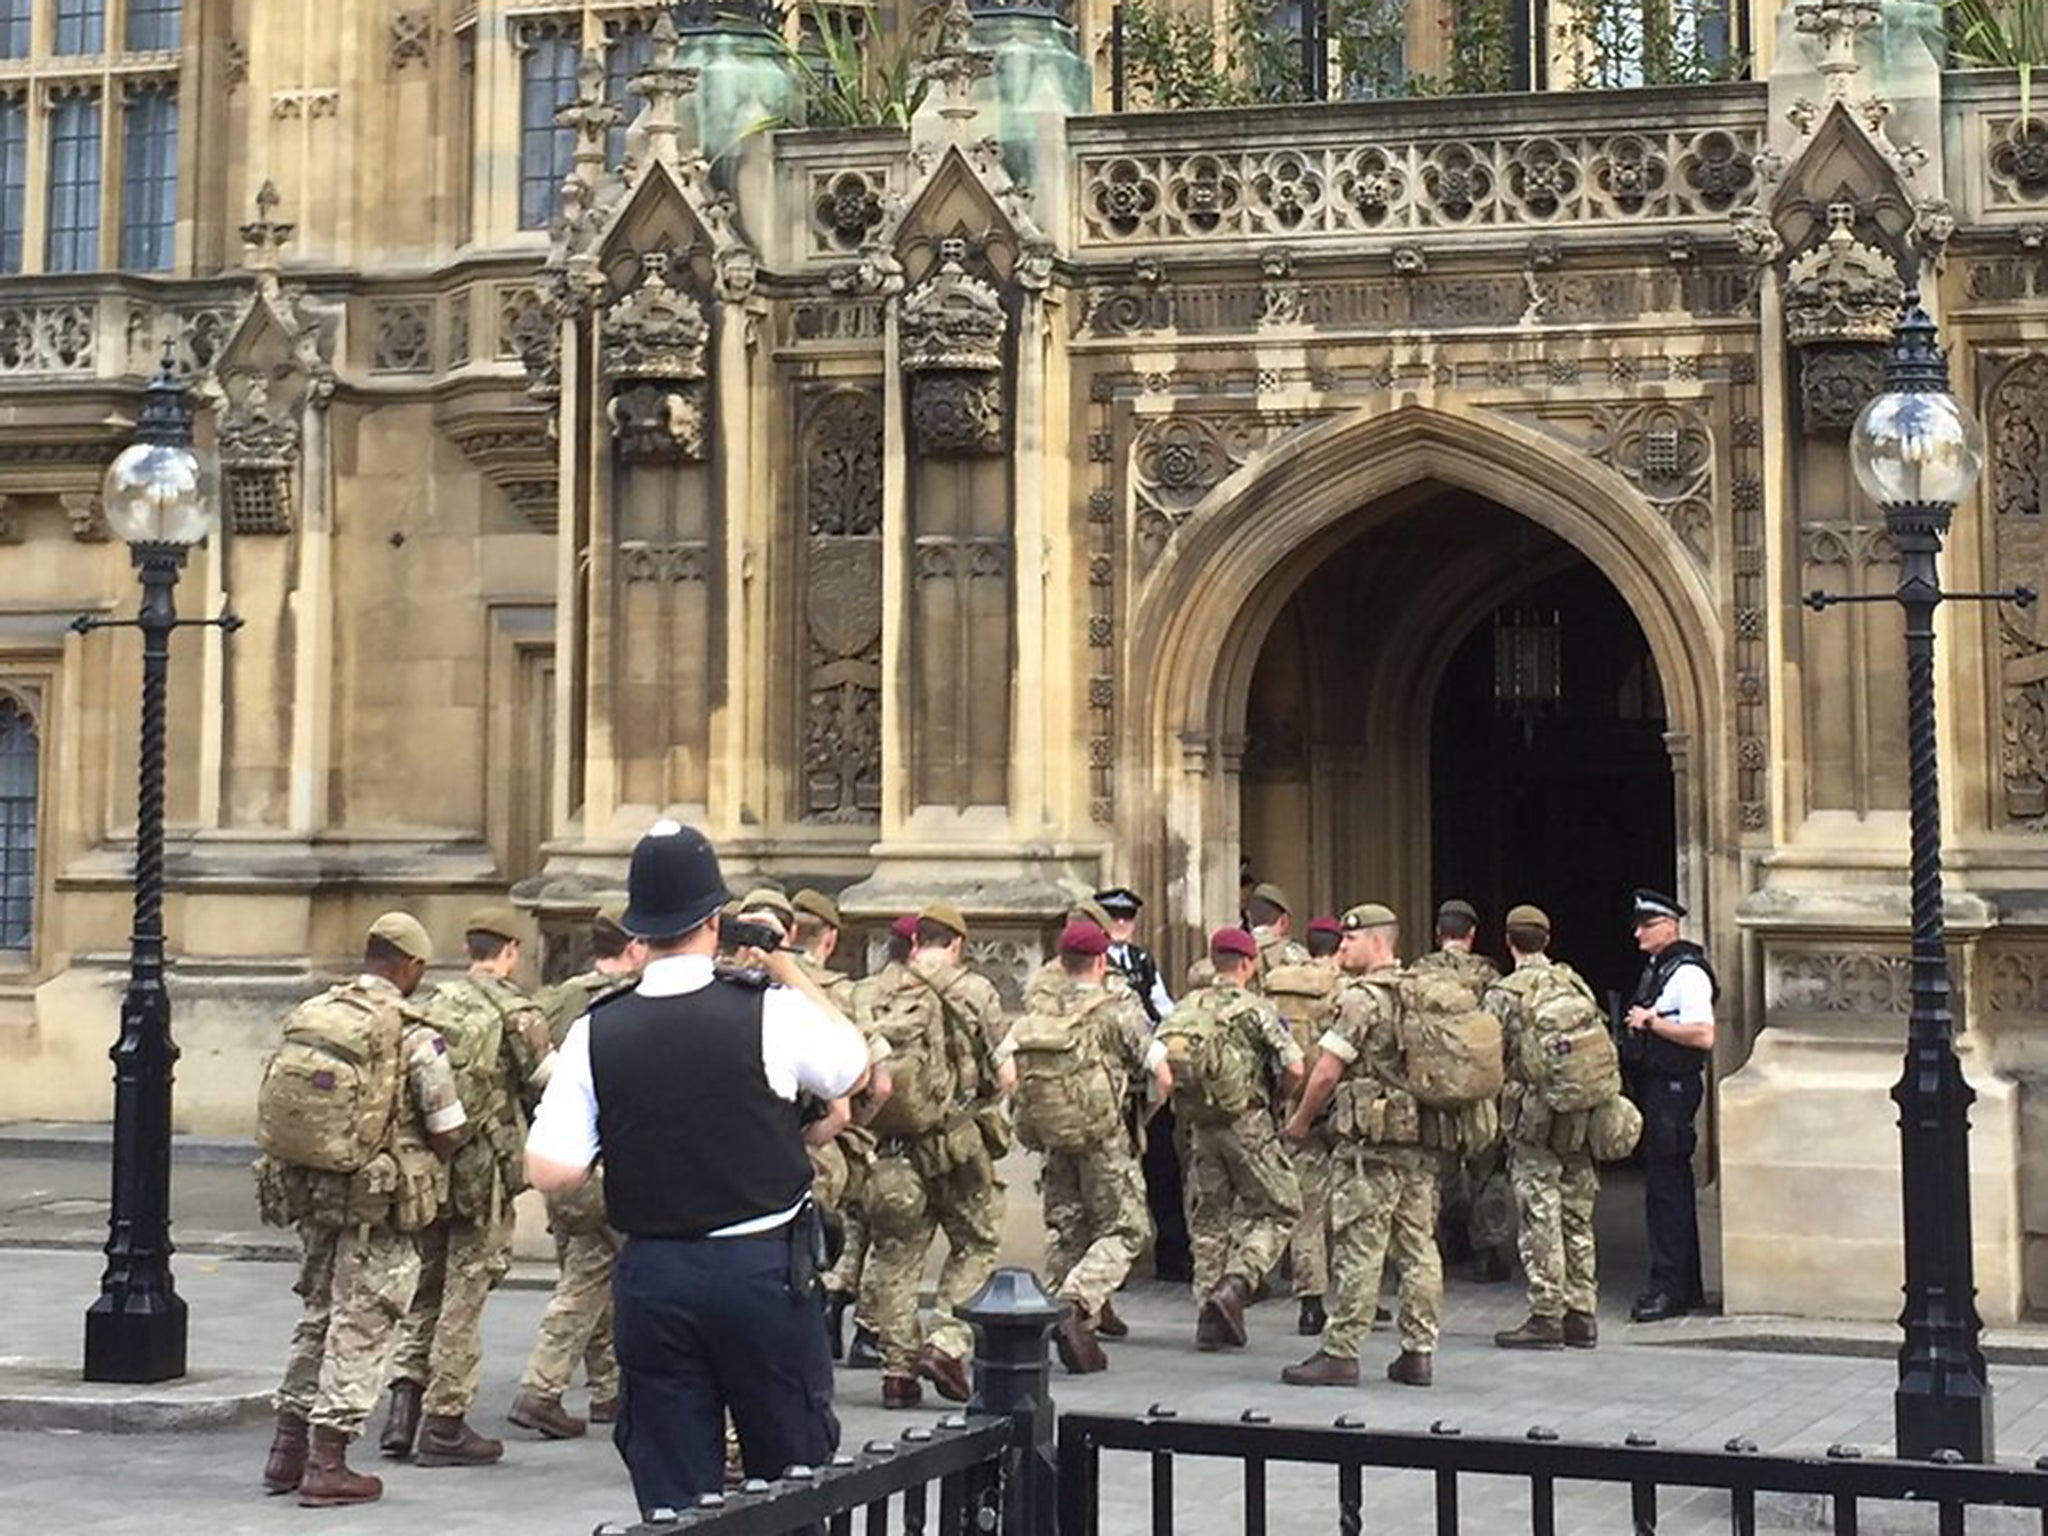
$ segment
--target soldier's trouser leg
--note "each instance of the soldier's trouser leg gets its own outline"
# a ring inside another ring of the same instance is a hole
[[[1199,1305],[1223,1277],[1229,1253],[1233,1197],[1231,1183],[1220,1152],[1211,1148],[1207,1131],[1190,1134],[1183,1164],[1183,1183],[1187,1204],[1187,1225],[1192,1265],[1192,1289],[1194,1301]]]
[[[1054,1152],[1045,1154],[1039,1181],[1042,1217],[1046,1232],[1045,1287],[1057,1296],[1060,1286],[1089,1241],[1078,1155]]]
[[[592,1403],[616,1402],[619,1396],[621,1375],[616,1353],[614,1319],[614,1304],[610,1285],[606,1289],[602,1307],[584,1355],[585,1376]]]
[[[1223,1161],[1231,1191],[1231,1213],[1227,1228],[1228,1245],[1223,1274],[1237,1274],[1255,1289],[1276,1264],[1300,1215],[1302,1204],[1299,1183],[1292,1160],[1265,1110],[1258,1108],[1239,1121],[1222,1146]]]
[[[1328,1197],[1330,1174],[1330,1148],[1318,1135],[1293,1154],[1301,1193],[1301,1213],[1288,1240],[1293,1293],[1297,1298],[1322,1297],[1329,1287]]]
[[[860,1290],[862,1273],[870,1242],[866,1211],[867,1187],[871,1171],[871,1153],[864,1152],[858,1157],[848,1156],[849,1180],[840,1211],[842,1226],[842,1247],[838,1258],[821,1282],[826,1290],[857,1297]]]
[[[1511,1150],[1511,1173],[1518,1207],[1518,1252],[1527,1277],[1530,1313],[1541,1318],[1561,1318],[1566,1309],[1559,1199],[1560,1157],[1548,1148],[1516,1144]]]
[[[925,1259],[935,1229],[924,1184],[906,1157],[892,1156],[877,1159],[868,1181],[868,1214],[871,1245],[863,1276],[858,1309],[871,1321],[881,1341],[885,1374],[912,1375],[920,1343],[918,1300]]]
[[[330,1228],[301,1225],[304,1256],[298,1289],[305,1307],[276,1405],[303,1413],[315,1427],[335,1429],[352,1439],[359,1435],[381,1389],[393,1334],[407,1307],[419,1274],[419,1258],[412,1237],[386,1228]]]
[[[1437,1241],[1442,1157],[1433,1150],[1416,1147],[1395,1149],[1395,1161],[1403,1174],[1393,1218],[1388,1250],[1401,1272],[1400,1305],[1397,1318],[1398,1335],[1403,1351],[1432,1353],[1437,1345],[1443,1301],[1443,1277],[1441,1256]]]
[[[938,1277],[929,1343],[950,1356],[965,1359],[972,1353],[973,1338],[970,1327],[954,1315],[955,1306],[971,1297],[994,1273],[1000,1245],[1005,1191],[985,1153],[968,1166],[954,1169],[939,1185],[940,1194],[933,1213],[949,1244],[949,1253]]]
[[[1515,1247],[1516,1201],[1509,1172],[1506,1142],[1497,1142],[1489,1151],[1467,1159],[1466,1167],[1473,1182],[1473,1201],[1468,1230],[1475,1251],[1479,1256],[1496,1255],[1504,1262]]]
[[[521,1386],[549,1396],[558,1396],[569,1386],[577,1363],[589,1357],[599,1328],[609,1312],[612,1280],[620,1238],[608,1230],[566,1235],[560,1239],[561,1272],[543,1318],[538,1339],[522,1375]],[[591,1371],[592,1396],[603,1399],[598,1372]]]
[[[1333,1302],[1320,1351],[1340,1359],[1355,1359],[1372,1323],[1391,1239],[1393,1216],[1401,1192],[1402,1170],[1384,1151],[1340,1146],[1332,1156],[1330,1205]]]
[[[1597,1310],[1598,1289],[1594,1221],[1599,1185],[1597,1165],[1589,1154],[1582,1152],[1564,1159],[1560,1183],[1560,1233],[1563,1256],[1563,1301],[1567,1310],[1591,1314]]]
[[[480,1387],[482,1371],[481,1317],[487,1297],[510,1269],[514,1216],[508,1205],[496,1222],[474,1222],[458,1218],[450,1224],[440,1314],[432,1342],[431,1370],[422,1407],[428,1416],[461,1416],[468,1412]]]
[[[1055,1294],[1092,1317],[1122,1284],[1150,1232],[1141,1168],[1135,1157],[1119,1140],[1099,1155],[1076,1159],[1075,1172],[1082,1230],[1088,1240],[1085,1248],[1065,1272]]]
[[[408,1309],[398,1328],[389,1365],[389,1380],[409,1380],[424,1387],[431,1376],[434,1335],[438,1327],[445,1285],[451,1217],[433,1222],[414,1235],[420,1262],[417,1284]]]

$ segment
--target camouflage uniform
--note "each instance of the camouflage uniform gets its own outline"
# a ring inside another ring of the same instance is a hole
[[[1365,1132],[1341,1101],[1332,1119],[1339,1139],[1332,1161],[1331,1252],[1336,1302],[1320,1349],[1336,1359],[1355,1359],[1376,1311],[1383,1270],[1390,1255],[1403,1277],[1397,1326],[1402,1350],[1426,1355],[1436,1348],[1442,1304],[1442,1265],[1435,1237],[1441,1155],[1417,1144],[1416,1107],[1405,1087],[1395,1008],[1383,988],[1368,983],[1398,981],[1400,968],[1389,964],[1344,990],[1337,1021],[1320,1044],[1346,1064],[1337,1095],[1384,1106],[1384,1122]]]
[[[1152,1230],[1143,1178],[1128,1125],[1103,1126],[1100,1141],[1086,1153],[1046,1152],[1039,1183],[1047,1240],[1046,1285],[1058,1299],[1072,1303],[1082,1316],[1092,1318],[1123,1283]],[[1127,985],[1097,984],[1067,975],[1061,966],[1061,987],[1044,989],[1043,1011],[1075,1014],[1106,993],[1115,1000],[1097,1005],[1078,1026],[1097,1033],[1088,1060],[1115,1064],[1126,1083],[1123,1101],[1130,1102],[1130,1086],[1150,1072],[1152,1062],[1163,1049],[1152,1040],[1149,1018]],[[1010,1053],[1007,1040],[996,1056],[998,1060]]]
[[[1597,1166],[1589,1149],[1560,1154],[1546,1143],[1526,1141],[1509,1132],[1503,1139],[1519,1216],[1518,1247],[1527,1276],[1531,1315],[1560,1319],[1568,1312],[1594,1314],[1597,1306],[1597,1271],[1593,1220],[1599,1185]],[[1503,1098],[1518,1099],[1530,1083],[1526,1063],[1528,1023],[1526,1003],[1533,985],[1548,972],[1562,971],[1581,986],[1585,985],[1569,968],[1538,954],[1524,959],[1513,974],[1497,982],[1487,995],[1486,1006],[1503,1024],[1507,1082]],[[1510,1111],[1503,1123],[1520,1119]]]
[[[1268,970],[1282,966],[1311,964],[1312,958],[1304,946],[1290,937],[1282,935],[1270,927],[1264,925],[1253,928],[1252,935],[1259,951],[1252,990],[1258,990],[1260,981]]]
[[[843,1236],[840,1256],[820,1282],[827,1291],[858,1297],[871,1242],[867,1212],[867,1188],[875,1162],[875,1137],[862,1127],[849,1144],[845,1134],[839,1140],[858,1149],[848,1160],[848,1183],[853,1184],[852,1163],[857,1159],[859,1167],[859,1188],[842,1214]],[[897,984],[908,969],[901,962],[889,961],[873,975],[848,985],[843,1009],[858,1025],[865,1016],[872,997]],[[857,1324],[871,1324],[864,1307],[857,1312]]]
[[[1334,1144],[1325,1122],[1313,1128],[1307,1140],[1293,1145],[1292,1156],[1301,1192],[1301,1211],[1287,1245],[1292,1292],[1296,1299],[1322,1298],[1329,1289],[1328,1257],[1330,1162]],[[1332,959],[1309,962],[1313,966],[1330,970],[1335,985],[1316,1013],[1303,1015],[1288,1027],[1303,1054],[1304,1069],[1312,1070],[1322,1027],[1312,1025],[1310,1020],[1324,1017],[1343,987],[1342,975]]]
[[[349,1177],[284,1167],[263,1159],[258,1179],[272,1194],[265,1211],[294,1221],[304,1250],[296,1289],[303,1307],[274,1407],[353,1438],[359,1435],[379,1392],[393,1336],[412,1298],[421,1267],[414,1237],[398,1226],[395,1213],[377,1222],[338,1222],[345,1201],[332,1198]],[[426,1134],[448,1134],[466,1122],[442,1039],[405,1006],[396,988],[379,978],[363,977],[345,989],[406,1013],[402,1039],[402,1104],[397,1118],[395,1139],[439,1166],[424,1149]]]
[[[474,1401],[482,1376],[482,1311],[486,1298],[509,1270],[514,1226],[513,1197],[526,1187],[523,1172],[524,1110],[521,1103],[549,1049],[548,1018],[532,998],[511,981],[476,974],[443,984],[428,1004],[427,1015],[460,1058],[468,1041],[497,1034],[496,1061],[458,1079],[466,1093],[484,1076],[491,1079],[481,1105],[465,1105],[475,1130],[451,1164],[451,1195],[446,1215],[419,1234],[420,1281],[393,1352],[391,1377],[425,1384],[423,1410],[428,1416],[462,1417]]]
[[[1007,1032],[1000,998],[991,982],[962,966],[911,962],[895,984],[930,986],[942,995],[952,1036],[960,1106],[946,1124],[921,1136],[880,1140],[866,1190],[870,1246],[862,1281],[860,1308],[882,1339],[885,1375],[911,1376],[920,1347],[918,1301],[927,1253],[935,1234],[943,1230],[950,1248],[938,1280],[933,1322],[924,1341],[948,1356],[964,1359],[971,1352],[972,1332],[953,1313],[993,1272],[1000,1242],[1005,1192],[991,1156],[989,1114],[1002,1115],[993,1080],[993,1054]]]
[[[1445,1174],[1441,1197],[1441,1226],[1446,1233],[1460,1234],[1475,1256],[1493,1255],[1506,1270],[1515,1239],[1515,1208],[1504,1146],[1496,1140],[1484,1152],[1444,1158]],[[1467,950],[1440,949],[1418,958],[1411,968],[1418,971],[1446,971],[1470,987],[1476,1000],[1501,980],[1499,969],[1490,958]],[[1459,1245],[1454,1239],[1446,1239],[1454,1253]]]
[[[1186,1162],[1187,1216],[1193,1259],[1193,1296],[1199,1305],[1226,1275],[1237,1275],[1254,1289],[1273,1268],[1287,1244],[1301,1209],[1300,1185],[1290,1155],[1277,1134],[1272,1098],[1273,1083],[1286,1067],[1300,1063],[1303,1055],[1269,1001],[1250,992],[1220,981],[1203,993],[1203,1006],[1256,1032],[1264,1065],[1256,1101],[1230,1124],[1190,1123]]]
[[[558,1279],[541,1323],[540,1334],[521,1379],[522,1387],[555,1397],[568,1387],[580,1358],[594,1404],[616,1401],[620,1377],[613,1339],[611,1282],[622,1237],[606,1225],[600,1166],[582,1188],[544,1197],[558,1264]],[[570,1026],[598,999],[634,983],[633,973],[590,970],[537,993],[535,1000],[547,1018],[550,1042],[559,1048]]]

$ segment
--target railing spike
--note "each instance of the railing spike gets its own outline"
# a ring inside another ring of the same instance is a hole
[[[837,1470],[851,1469],[857,1465],[856,1457],[843,1452],[834,1454],[827,1463],[828,1469]]]
[[[1961,1451],[1951,1448],[1942,1448],[1932,1451],[1928,1458],[1931,1462],[1941,1465],[1954,1465],[1961,1464],[1965,1459]]]
[[[1435,1420],[1429,1427],[1429,1432],[1433,1435],[1445,1437],[1455,1437],[1462,1434],[1462,1429],[1446,1420]]]
[[[744,1480],[740,1487],[740,1492],[749,1495],[759,1495],[767,1493],[771,1487],[770,1481],[751,1477]]]
[[[1543,1443],[1559,1441],[1560,1437],[1558,1430],[1544,1426],[1538,1425],[1529,1427],[1526,1433],[1526,1437],[1529,1441]]]
[[[1863,1457],[1860,1447],[1845,1443],[1837,1443],[1827,1448],[1826,1455],[1829,1459],[1842,1460],[1855,1460]]]
[[[1656,1437],[1640,1432],[1631,1432],[1624,1438],[1624,1445],[1630,1448],[1642,1449],[1655,1448],[1658,1443]]]
[[[1334,1427],[1341,1429],[1365,1429],[1369,1427],[1368,1422],[1365,1418],[1347,1413],[1339,1416],[1334,1422]]]
[[[1169,1407],[1162,1403],[1154,1402],[1147,1410],[1147,1417],[1159,1419],[1172,1419],[1178,1416],[1177,1410]]]
[[[1724,1446],[1724,1450],[1732,1454],[1743,1455],[1756,1454],[1759,1448],[1756,1442],[1745,1437],[1737,1436],[1729,1439]]]
[[[818,1476],[818,1470],[804,1464],[793,1464],[782,1471],[781,1480],[788,1482],[814,1482]]]
[[[902,1439],[908,1444],[920,1444],[932,1442],[934,1435],[933,1429],[920,1426],[908,1428],[903,1432]]]
[[[873,1440],[866,1443],[862,1448],[864,1453],[883,1458],[893,1457],[898,1453],[898,1447],[894,1442],[885,1440]]]
[[[965,1429],[969,1424],[969,1418],[963,1413],[952,1413],[944,1416],[938,1422],[939,1428],[947,1430],[958,1430]]]
[[[1255,1409],[1246,1409],[1241,1414],[1238,1422],[1249,1425],[1271,1424],[1271,1414],[1261,1410]]]

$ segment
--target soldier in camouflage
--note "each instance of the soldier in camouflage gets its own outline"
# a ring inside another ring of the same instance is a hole
[[[466,1121],[442,1039],[405,1002],[422,980],[433,949],[424,928],[408,914],[393,911],[378,918],[369,929],[360,976],[335,992],[393,1016],[400,1040],[400,1103],[391,1118],[391,1163],[431,1175],[412,1200],[387,1191],[372,1201],[358,1197],[356,1176],[288,1167],[263,1158],[256,1167],[265,1221],[296,1224],[303,1248],[297,1286],[303,1309],[275,1402],[278,1423],[263,1472],[265,1490],[275,1495],[297,1491],[301,1505],[316,1507],[368,1502],[381,1497],[382,1480],[349,1469],[345,1449],[361,1432],[376,1398],[393,1335],[412,1297],[420,1269],[412,1229],[435,1212],[446,1183],[441,1164],[456,1153]]]
[[[1027,1010],[1043,1000],[1050,1002],[1073,991],[1071,981],[1056,953],[1042,963],[1026,981],[1022,1001]],[[1112,922],[1107,910],[1091,897],[1076,902],[1065,915],[1063,924],[1085,923],[1097,927],[1107,936]],[[1111,990],[1128,989],[1128,979],[1112,969],[1107,985]]]
[[[1253,975],[1254,989],[1269,968],[1287,965],[1306,964],[1311,958],[1307,950],[1293,936],[1292,902],[1285,891],[1276,884],[1266,882],[1255,885],[1245,904],[1245,915],[1258,950],[1258,961]]]
[[[452,1163],[448,1206],[442,1219],[420,1233],[421,1280],[393,1351],[391,1406],[379,1443],[385,1454],[404,1458],[418,1441],[417,1464],[426,1468],[484,1465],[502,1458],[503,1443],[475,1432],[466,1419],[482,1380],[482,1311],[487,1297],[509,1270],[514,1226],[513,1199],[526,1186],[523,1152],[527,1106],[537,1098],[552,1060],[547,1018],[532,997],[510,979],[521,957],[520,920],[509,908],[493,907],[474,912],[465,924],[469,974],[438,988],[425,1011],[446,1039],[473,1134]]]
[[[1256,1061],[1249,1104],[1225,1123],[1190,1114],[1186,1181],[1199,1348],[1243,1347],[1247,1339],[1245,1313],[1257,1289],[1284,1250],[1300,1211],[1300,1189],[1291,1158],[1276,1134],[1276,1108],[1301,1087],[1302,1054],[1271,1003],[1248,989],[1258,955],[1254,939],[1239,928],[1221,928],[1212,935],[1209,950],[1216,983],[1182,1002],[1165,1028],[1185,1027],[1199,1012],[1251,1037],[1239,1043],[1249,1047]]]
[[[1328,1250],[1330,1159],[1334,1147],[1327,1127],[1316,1127],[1293,1151],[1302,1197],[1302,1209],[1288,1247],[1292,1289],[1298,1305],[1297,1331],[1304,1336],[1319,1336],[1328,1322],[1325,1303],[1329,1283]],[[1340,971],[1336,955],[1342,936],[1342,925],[1335,917],[1319,917],[1310,921],[1305,942],[1313,964]],[[1304,1049],[1304,1067],[1312,1065],[1314,1041],[1297,1041]]]
[[[588,1422],[613,1423],[618,1417],[619,1373],[613,1339],[611,1285],[622,1238],[607,1224],[600,1176],[576,1190],[548,1195],[545,1202],[560,1271],[509,1417],[515,1424],[553,1440],[585,1435]],[[623,901],[602,906],[591,922],[591,968],[542,991],[536,999],[547,1019],[551,1044],[558,1049],[569,1028],[597,1000],[634,983],[645,961],[645,945],[622,930]],[[590,1394],[589,1421],[570,1414],[560,1401],[580,1360]]]
[[[921,1400],[920,1377],[931,1381],[948,1401],[965,1402],[971,1392],[965,1362],[973,1336],[954,1312],[994,1271],[1001,1231],[1005,1189],[995,1170],[995,1159],[1008,1149],[1008,1126],[1002,1102],[1014,1073],[993,1058],[1008,1029],[999,995],[989,981],[963,964],[967,921],[951,903],[936,902],[919,913],[913,952],[897,987],[925,987],[938,996],[945,1010],[958,1088],[955,1107],[944,1126],[918,1137],[882,1139],[869,1184],[868,1214],[871,1244],[861,1292],[861,1307],[875,1322],[883,1347],[883,1405],[892,1408],[914,1407]],[[919,1296],[928,1248],[942,1230],[950,1248],[938,1281],[933,1323],[921,1339],[918,1321]]]
[[[1307,1386],[1356,1385],[1358,1349],[1372,1325],[1385,1264],[1391,1253],[1403,1277],[1398,1321],[1401,1353],[1388,1367],[1387,1378],[1403,1385],[1430,1386],[1442,1304],[1442,1268],[1435,1237],[1440,1171],[1440,1154],[1420,1144],[1420,1109],[1407,1087],[1399,1029],[1398,918],[1385,905],[1364,904],[1345,912],[1340,962],[1353,981],[1343,992],[1337,1022],[1321,1041],[1323,1052],[1285,1132],[1296,1145],[1307,1138],[1324,1106],[1336,1098],[1330,1123],[1338,1139],[1332,1162],[1331,1253],[1336,1302],[1319,1351],[1281,1373],[1287,1384]]]
[[[1150,1230],[1142,1176],[1127,1124],[1065,1128],[1095,1133],[1083,1150],[1046,1149],[1039,1183],[1047,1241],[1046,1274],[1052,1294],[1069,1306],[1056,1328],[1055,1343],[1063,1364],[1070,1373],[1085,1374],[1107,1369],[1108,1361],[1097,1338],[1098,1324],[1114,1292],[1123,1283]],[[1112,1080],[1099,1096],[1120,1106],[1130,1100],[1134,1084],[1147,1080],[1162,1104],[1173,1086],[1163,1045],[1151,1037],[1147,1015],[1130,989],[1109,989],[1108,932],[1094,922],[1069,921],[1055,949],[1066,985],[1037,1006],[1033,1014],[1063,1016],[1069,1039],[1080,1036],[1073,1053],[1075,1071],[1102,1073]],[[998,1063],[1013,1059],[1019,1037],[1014,1030],[995,1054]]]
[[[1495,1334],[1496,1345],[1506,1348],[1596,1347],[1597,1270],[1593,1218],[1600,1183],[1592,1151],[1582,1144],[1571,1152],[1559,1152],[1548,1142],[1509,1132],[1503,1137],[1519,1212],[1519,1249],[1528,1280],[1530,1315],[1520,1327]],[[1529,1068],[1531,1012],[1549,986],[1575,987],[1592,1004],[1591,988],[1569,966],[1548,957],[1551,923],[1542,908],[1521,904],[1507,914],[1506,937],[1516,969],[1489,991],[1485,1005],[1502,1022],[1507,1079],[1504,1100],[1536,1092]],[[1549,1117],[1523,1116],[1510,1108],[1503,1125],[1550,1127]]]
[[[1503,1281],[1511,1276],[1515,1226],[1514,1202],[1504,1145],[1497,1140],[1483,1152],[1446,1158],[1440,1217],[1440,1246],[1450,1261],[1472,1260],[1476,1279],[1489,1283]],[[1435,919],[1436,948],[1413,962],[1414,971],[1442,971],[1470,988],[1476,1004],[1500,978],[1500,971],[1491,959],[1475,950],[1478,925],[1476,909],[1464,899],[1454,898],[1441,903]]]

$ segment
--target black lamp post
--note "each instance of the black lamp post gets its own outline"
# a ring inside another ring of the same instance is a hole
[[[185,1374],[187,1313],[170,1271],[169,1204],[173,1067],[179,1055],[170,1034],[170,1006],[164,982],[163,899],[163,828],[169,638],[182,623],[239,627],[231,614],[219,620],[178,620],[173,592],[188,551],[211,533],[218,499],[214,467],[193,447],[193,412],[167,352],[163,368],[147,388],[133,443],[116,458],[105,478],[103,508],[110,532],[129,544],[143,589],[135,620],[78,619],[73,628],[136,627],[143,637],[143,685],[131,971],[112,1057],[116,1068],[110,1232],[100,1296],[87,1312],[84,1375],[88,1381],[141,1383],[174,1379]]]
[[[1866,494],[1881,507],[1901,565],[1895,594],[1850,597],[1815,591],[1805,601],[1817,610],[1842,601],[1896,601],[1904,613],[1910,789],[1911,1007],[1903,1074],[1891,1095],[1900,1108],[1905,1296],[1894,1408],[1898,1456],[1924,1459],[1946,1450],[1978,1462],[1993,1457],[1993,1393],[1979,1341],[1982,1325],[1975,1306],[1968,1154],[1969,1108],[1974,1099],[1956,1057],[1943,909],[1936,717],[1935,612],[1946,600],[2033,602],[2030,588],[2006,593],[1949,593],[1941,589],[1937,560],[1955,506],[1969,494],[1983,466],[1983,434],[1965,407],[1950,393],[1947,362],[1931,319],[1909,293],[1886,360],[1885,389],[1862,410],[1851,434],[1851,468]]]

